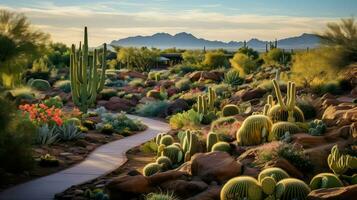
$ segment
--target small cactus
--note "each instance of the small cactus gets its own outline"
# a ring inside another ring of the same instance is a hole
[[[150,176],[157,173],[161,171],[161,165],[157,163],[150,163],[146,165],[143,169],[143,175],[146,176]]]
[[[218,151],[230,153],[231,149],[230,144],[226,142],[216,142],[218,143],[214,144],[211,151],[213,152]]]
[[[291,133],[289,134],[294,134],[299,132],[300,130],[298,126],[294,123],[290,122],[276,122],[278,123],[274,123],[268,137],[268,141],[280,140],[285,134],[287,132]]]
[[[160,144],[162,144],[166,146],[167,146],[171,145],[174,141],[174,138],[170,135],[165,135],[163,136],[162,136],[160,140]]]
[[[330,173],[321,173],[313,177],[310,183],[310,188],[313,190],[324,188],[328,188],[341,187],[343,186],[343,184],[339,178],[334,174]]]
[[[277,183],[275,179],[273,177],[267,176],[263,178],[260,183],[261,183],[263,192],[268,195],[273,195],[275,193],[276,183]]]
[[[199,140],[198,136],[194,133],[188,130],[187,129],[186,134],[183,143],[183,150],[185,154],[188,153],[189,153],[187,158],[189,158],[199,151]]]
[[[338,175],[342,175],[344,173],[349,169],[356,169],[357,167],[357,158],[349,155],[344,155],[340,153],[337,145],[335,145],[331,150],[331,152],[328,157],[327,161],[330,168],[334,173]]]
[[[309,127],[308,131],[310,135],[316,136],[320,136],[324,134],[326,130],[326,128],[327,128],[325,123],[321,120],[316,119],[314,120],[309,123]]]
[[[223,117],[232,116],[239,114],[239,107],[237,105],[231,104],[227,104],[229,105],[225,105],[222,110],[222,115]]]
[[[172,165],[172,161],[170,160],[171,159],[165,156],[161,156],[156,159],[156,163],[161,165],[161,169],[164,170],[166,170],[171,169]]]
[[[146,97],[150,97],[156,99],[161,99],[162,98],[161,95],[160,91],[155,90],[151,90],[147,92]]]
[[[161,154],[161,156],[165,156],[169,158],[173,164],[177,164],[181,162],[183,159],[183,153],[181,149],[176,145],[170,145],[166,147],[164,145],[160,145],[159,147],[159,151]]]
[[[251,177],[247,176],[240,176],[231,179],[224,185],[221,191],[220,195],[220,199],[223,200],[231,200],[242,199],[257,200],[261,200],[263,195],[261,186],[257,180]]]
[[[278,182],[276,186],[276,198],[280,200],[293,200],[291,199],[300,200],[305,200],[310,192],[311,191],[308,185],[302,181],[298,179],[292,178],[287,178]]]
[[[211,132],[207,135],[207,139],[206,143],[207,147],[207,152],[210,152],[212,148],[212,146],[218,142],[219,140],[218,134],[214,133],[215,132]]]
[[[270,131],[272,126],[272,122],[271,121],[267,116],[263,115],[251,115],[245,119],[242,125],[238,131],[237,132],[237,140],[239,145],[245,146],[261,144],[265,139],[268,135]]]
[[[261,182],[263,178],[267,177],[271,177],[275,179],[276,182],[280,182],[279,181],[290,177],[288,173],[283,170],[283,169],[275,167],[271,167],[271,168],[264,169],[264,170],[260,172],[258,177],[258,181]]]

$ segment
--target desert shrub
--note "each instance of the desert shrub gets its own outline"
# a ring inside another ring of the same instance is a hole
[[[100,92],[102,99],[107,100],[108,100],[112,97],[117,96],[117,90],[112,88],[105,88]]]
[[[170,104],[166,101],[151,101],[144,104],[139,105],[136,110],[137,113],[142,116],[149,117],[155,117],[159,116],[166,115],[166,110],[169,105]]]
[[[196,127],[199,126],[202,119],[202,115],[195,111],[196,110],[190,109],[192,110],[185,111],[181,113],[178,113],[172,116],[169,121],[170,126],[175,129],[192,127]]]
[[[226,57],[224,52],[218,51],[210,51],[205,54],[205,56],[204,60],[202,64],[205,69],[214,69],[223,67],[225,68],[229,66],[229,63],[227,57]]]
[[[114,80],[106,79],[105,82],[105,86],[110,87],[123,87],[125,85],[125,81],[121,80]]]
[[[173,68],[171,69],[171,73],[178,74],[181,76],[186,74],[197,70],[199,68],[195,65],[191,65],[180,64],[173,66]]]
[[[187,78],[183,78],[175,83],[175,87],[179,89],[181,91],[186,91],[190,89],[190,85],[193,83]]]
[[[57,127],[55,126],[50,127],[46,124],[45,124],[43,125],[42,125],[37,128],[37,132],[35,138],[35,144],[44,145],[49,145],[55,143],[59,140],[58,135]]]
[[[329,81],[327,82],[315,83],[312,87],[312,91],[317,94],[322,95],[328,93],[336,95],[343,93],[343,91],[340,87],[338,82],[336,81]]]
[[[282,158],[284,158],[290,162],[293,165],[303,172],[310,172],[312,171],[314,167],[312,163],[307,157],[304,153],[304,149],[295,145],[289,144],[285,144],[285,143],[281,145],[280,145],[278,149],[277,150],[277,155]]]
[[[204,55],[202,51],[198,50],[188,50],[183,53],[182,52],[182,57],[185,64],[200,64],[204,59]]]
[[[259,57],[259,52],[254,50],[253,48],[246,47],[242,46],[244,47],[239,48],[237,52],[240,53],[244,54],[250,57],[255,60],[256,59],[260,58]]]
[[[30,82],[30,86],[38,90],[43,91],[49,90],[51,87],[48,81],[41,79],[35,79]]]
[[[242,53],[236,53],[232,59],[230,59],[230,62],[233,68],[239,71],[241,75],[245,74],[248,74],[256,70],[257,68],[258,67],[256,62],[250,57]]]
[[[261,88],[267,91],[273,91],[274,89],[273,82],[270,80],[265,80],[267,79],[263,80],[262,80],[257,87]],[[278,81],[280,88],[286,88],[286,82],[282,80],[280,80]]]
[[[227,97],[227,94],[229,97],[231,89],[230,85],[223,83],[215,85],[214,86],[213,84],[212,89],[216,92],[217,96],[223,96]]]
[[[302,111],[304,115],[305,119],[311,119],[315,117],[317,113],[317,112],[314,106],[313,105],[312,99],[307,97],[305,97],[297,99],[296,104]]]
[[[0,99],[0,152],[0,167],[6,171],[13,172],[19,172],[30,169],[33,165],[33,161],[31,146],[33,137],[35,132],[35,128],[33,124],[29,121],[21,117],[17,116],[16,108],[9,102],[1,98]]]
[[[274,48],[269,51],[262,56],[264,63],[264,65],[269,66],[277,66],[284,65],[288,64],[291,60],[291,55],[289,52],[285,52],[281,49],[277,48]]]
[[[140,151],[146,153],[153,153],[157,152],[158,146],[154,141],[149,141],[140,146]]]
[[[54,86],[55,88],[59,88],[62,91],[66,93],[72,92],[71,91],[71,84],[70,80],[61,80],[56,82],[55,82]]]
[[[143,79],[139,78],[135,78],[133,79],[127,84],[133,87],[139,87],[139,86],[143,87],[144,86],[144,82],[145,82]]]
[[[239,76],[239,71],[234,70],[230,70],[225,74],[224,79],[224,83],[228,84],[232,86],[236,86],[241,85],[244,81],[244,79]]]
[[[8,91],[7,97],[11,100],[15,100],[16,103],[19,103],[22,99],[33,100],[34,100],[37,95],[38,97],[38,92],[33,90],[32,88],[28,87],[19,87]]]
[[[63,107],[63,103],[61,98],[58,96],[54,96],[56,97],[51,97],[43,101],[43,105],[44,104],[48,107],[52,107],[52,106],[56,108],[61,108]]]

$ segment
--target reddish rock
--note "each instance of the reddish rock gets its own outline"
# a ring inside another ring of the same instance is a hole
[[[279,159],[267,162],[264,168],[276,167],[280,168],[284,170],[292,177],[299,178],[297,179],[302,179],[304,176],[302,172],[301,172],[293,165],[287,160],[283,158],[279,158]]]
[[[240,95],[242,96],[240,96],[243,101],[246,101],[254,99],[263,97],[265,94],[266,92],[267,91],[261,88],[255,88],[253,89],[246,90]]]
[[[198,71],[191,73],[189,76],[190,80],[193,82],[200,80],[208,80],[219,81],[223,77],[223,73],[217,72]]]
[[[314,190],[311,192],[310,193],[307,198],[309,200],[351,200],[356,199],[357,195],[357,184],[353,185],[350,185],[350,186],[334,188],[322,189]]]
[[[141,175],[133,176],[129,176],[127,175],[122,177],[116,178],[109,182],[106,186],[110,199],[117,200],[126,199],[130,199],[136,196],[144,193],[148,193],[154,190],[155,189],[151,186],[147,177]]]
[[[325,110],[323,114],[322,119],[327,125],[331,126],[339,124],[346,124],[357,121],[357,107],[353,104],[348,104],[344,103],[336,106],[330,106]]]
[[[186,199],[187,198],[195,195],[207,189],[208,185],[205,182],[201,181],[195,181],[177,180],[173,180],[165,182],[161,184],[160,185],[160,189],[164,191],[174,191],[174,194],[182,199]]]
[[[104,105],[106,109],[113,111],[129,111],[131,108],[136,106],[136,104],[131,101],[127,99],[123,99],[118,97],[111,97],[108,102]]]
[[[186,101],[182,99],[178,99],[168,105],[167,112],[165,112],[169,115],[170,115],[180,112],[190,109],[190,107]]]
[[[220,199],[220,194],[222,187],[223,186],[211,186],[206,190],[192,197],[185,199],[188,200],[215,200]]]
[[[132,78],[138,78],[147,79],[147,76],[139,72],[133,71],[124,71],[120,73],[119,76],[120,79],[124,79],[128,76]]]
[[[326,144],[326,140],[325,140],[324,136],[314,136],[304,133],[300,133],[298,134],[294,134],[292,137],[293,141],[300,144],[305,148],[315,147],[324,144]]]

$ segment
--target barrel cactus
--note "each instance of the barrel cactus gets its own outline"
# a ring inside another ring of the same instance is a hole
[[[260,182],[260,183],[262,187],[263,192],[268,195],[273,195],[275,193],[276,183],[277,183],[273,177],[267,176],[263,178]]]
[[[294,123],[290,122],[278,122],[274,124],[273,125],[271,131],[268,136],[268,141],[280,140],[282,136],[284,136],[286,132],[289,132],[290,134],[294,134],[299,132],[300,130],[298,126]]]
[[[212,148],[212,146],[218,142],[219,141],[218,134],[214,133],[215,132],[210,132],[207,136],[206,147],[207,145],[207,152],[210,152]]]
[[[188,158],[186,155],[185,158],[187,157],[189,160],[191,156],[192,156],[199,151],[199,139],[196,133],[192,132],[187,130],[186,133],[183,143],[183,150],[185,154],[188,153]]]
[[[30,82],[30,86],[38,90],[43,91],[49,90],[51,87],[48,81],[47,80],[39,79],[35,79]]]
[[[170,145],[166,147],[164,145],[160,145],[159,147],[159,151],[161,155],[161,156],[165,156],[169,158],[171,160],[172,164],[176,164],[180,163],[183,159],[183,153],[181,149],[176,145]]]
[[[278,104],[274,106],[269,109],[268,115],[272,120],[274,123],[280,121],[299,122],[303,122],[304,120],[304,116],[302,111],[296,106],[295,107],[296,92],[296,88],[295,83],[291,82],[288,83],[287,90],[287,99],[284,103],[281,93],[280,87],[277,81],[273,79],[273,83],[276,95],[278,102]]]
[[[220,151],[229,153],[231,149],[230,144],[226,142],[216,142],[218,143],[214,144],[211,150],[212,152],[216,151]]]
[[[276,182],[280,182],[279,181],[290,177],[288,173],[283,170],[283,169],[275,167],[270,167],[272,168],[267,168],[260,172],[258,177],[258,181],[261,182],[263,178],[267,177],[271,177],[275,179]]]
[[[155,90],[151,90],[147,92],[146,96],[149,97],[156,99],[161,99],[161,95],[160,91]]]
[[[162,144],[166,146],[167,146],[171,145],[174,141],[174,138],[170,135],[165,135],[163,136],[162,136],[160,140],[160,144]]]
[[[147,164],[143,169],[143,172],[144,176],[150,176],[157,173],[161,171],[161,165],[157,163],[151,163]]]
[[[247,176],[241,176],[230,179],[225,185],[224,185],[221,191],[220,195],[220,199],[223,200],[233,200],[242,199],[257,200],[261,200],[263,195],[262,189],[261,186],[257,180],[251,177]]]
[[[282,200],[293,200],[291,199],[300,200],[305,200],[310,192],[311,191],[308,185],[302,181],[298,179],[292,178],[287,178],[278,182],[276,186],[276,198]]]
[[[165,135],[167,134],[164,133],[159,133],[155,138],[155,143],[158,145],[160,145],[161,138]]]
[[[222,115],[223,117],[232,116],[239,114],[239,109],[237,105],[231,104],[227,104],[229,105],[225,105],[222,110]]]
[[[272,124],[271,120],[267,116],[263,115],[251,115],[245,119],[242,125],[238,131],[237,132],[237,140],[239,145],[247,146],[261,144],[265,139],[271,130]]]
[[[156,159],[156,163],[160,164],[161,165],[161,169],[163,170],[167,170],[171,168],[172,167],[172,163],[170,159],[171,158],[169,158],[165,156],[161,156]]]
[[[317,189],[326,188],[342,187],[343,185],[343,184],[339,178],[334,174],[330,173],[321,173],[313,177],[310,183],[310,188],[313,190]]]

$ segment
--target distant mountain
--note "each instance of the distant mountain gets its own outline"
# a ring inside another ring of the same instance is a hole
[[[163,49],[170,48],[174,47],[184,49],[204,49],[202,48],[210,49],[225,48],[223,49],[233,50],[243,46],[243,41],[232,41],[228,42],[216,41],[212,41],[201,38],[198,38],[189,33],[182,32],[175,35],[171,35],[167,33],[157,33],[153,35],[149,36],[136,36],[112,41],[110,44],[114,46],[123,46],[144,47],[142,46],[150,47],[154,47]],[[319,42],[319,39],[316,35],[304,33],[303,35],[278,40],[278,47],[286,49],[304,49],[308,47],[313,48],[317,46]],[[246,42],[248,46],[257,50],[265,50],[266,42],[268,42],[254,38]]]

